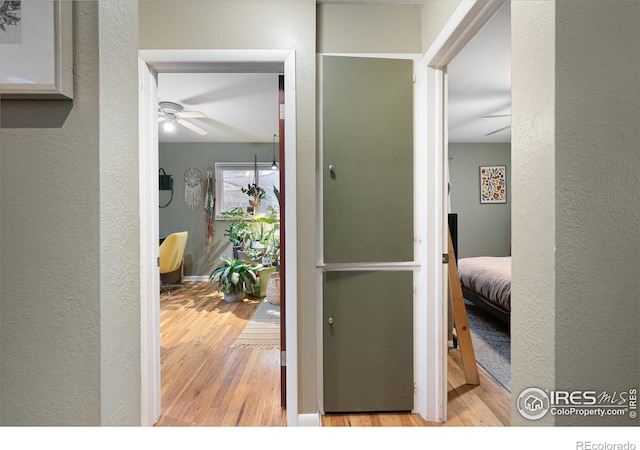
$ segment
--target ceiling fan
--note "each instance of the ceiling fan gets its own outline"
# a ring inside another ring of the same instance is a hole
[[[506,126],[493,131],[486,134],[483,136],[489,136],[511,128],[510,124]],[[510,113],[506,114],[502,114],[490,115],[483,116],[480,118],[496,118],[507,117],[511,117]]]
[[[196,111],[184,111],[183,106],[177,103],[165,101],[161,102],[159,102],[158,115],[158,119],[159,123],[163,123],[162,128],[165,133],[171,133],[175,132],[176,124],[179,124],[201,135],[208,135],[207,131],[184,119],[204,118],[206,117],[203,113]]]

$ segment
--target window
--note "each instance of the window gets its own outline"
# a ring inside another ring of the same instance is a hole
[[[242,188],[246,188],[254,182],[254,163],[244,163],[240,162],[226,163],[215,163],[216,179],[216,219],[223,219],[221,213],[239,207],[243,209],[250,207],[248,195],[242,192]],[[271,169],[271,162],[257,162],[257,177],[256,184],[265,190],[265,198],[255,211],[257,213],[266,213],[268,207],[272,206],[279,210],[279,204],[274,192],[274,187],[279,188],[279,169]]]

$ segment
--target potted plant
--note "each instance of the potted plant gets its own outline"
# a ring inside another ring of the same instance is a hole
[[[248,246],[252,239],[253,232],[253,228],[250,222],[250,218],[248,214],[244,209],[237,207],[230,211],[226,211],[221,213],[222,218],[233,221],[225,231],[233,247],[233,257],[237,260],[239,257],[238,251],[243,250]]]
[[[224,295],[224,300],[228,302],[234,302],[242,300],[244,296],[244,287],[245,283],[249,285],[254,285],[257,279],[255,271],[258,267],[254,267],[239,259],[232,259],[225,255],[220,256],[224,264],[213,271],[208,279],[210,283],[218,282],[217,289],[218,292],[223,291]]]
[[[265,198],[266,193],[264,189],[260,187],[255,183],[247,184],[247,188],[243,188],[241,189],[243,193],[247,194],[250,198],[249,202],[251,206],[256,207],[260,205],[262,200]]]

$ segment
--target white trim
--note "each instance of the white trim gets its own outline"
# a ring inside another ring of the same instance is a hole
[[[426,286],[427,304],[425,310],[420,310],[418,314],[426,325],[426,334],[419,337],[426,342],[427,350],[426,359],[420,362],[426,365],[426,394],[419,393],[420,404],[425,407],[418,412],[428,421],[443,422],[447,420],[447,352],[448,294],[447,271],[442,261],[442,254],[447,253],[447,195],[445,170],[447,157],[446,86],[446,66],[505,2],[501,0],[470,0],[461,2],[443,28],[431,47],[426,53],[417,72],[419,81],[424,79],[426,98],[420,98],[421,123],[426,123],[426,129],[421,130],[420,147],[426,151],[426,160],[419,160],[427,179],[427,222],[419,227],[426,237],[426,252],[419,287]]]
[[[295,52],[291,51],[284,56],[285,74],[285,198],[285,225],[286,229],[285,244],[286,271],[285,290],[287,311],[285,321],[287,357],[286,380],[286,390],[287,426],[298,426],[298,339],[297,330],[298,304],[297,237],[297,154],[296,145],[297,141],[296,130],[296,69]]]
[[[297,310],[297,281],[298,277],[297,260],[297,243],[296,173],[297,169],[296,100],[295,90],[296,84],[295,52],[288,50],[140,50],[139,55],[149,67],[153,69],[171,66],[174,71],[179,62],[189,66],[190,71],[195,70],[195,65],[206,71],[214,63],[236,63],[277,62],[284,63],[285,85],[285,101],[287,106],[285,110],[285,156],[286,160],[285,179],[287,188],[285,200],[286,210],[286,248],[287,274],[285,288],[287,303],[286,328],[287,360],[286,398],[287,426],[298,426],[298,405]],[[153,319],[159,321],[159,314]]]
[[[419,262],[415,261],[410,261],[408,262],[379,262],[357,263],[327,263],[316,266],[317,269],[321,269],[325,272],[334,271],[348,271],[371,270],[400,271],[406,271],[420,268],[421,266]]]
[[[159,315],[159,277],[157,260],[159,251],[157,243],[159,217],[157,188],[158,178],[158,132],[155,117],[157,101],[157,83],[154,75],[139,57],[138,64],[139,104],[139,164],[140,258],[141,350],[141,426],[153,426],[160,417],[161,394],[160,365],[160,331],[159,320],[152,320]]]
[[[320,413],[310,413],[308,414],[302,414],[298,415],[298,426],[305,427],[322,427],[322,422]]]
[[[448,65],[452,60],[469,41],[488,21],[504,4],[506,0],[466,0],[461,2],[432,44],[428,51],[424,54],[424,60],[430,68],[441,69]]]

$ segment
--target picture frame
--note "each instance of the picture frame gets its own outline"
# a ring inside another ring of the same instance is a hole
[[[73,99],[73,65],[72,2],[63,0],[0,0],[0,61],[4,61],[0,66],[0,99]],[[4,64],[5,60],[11,63]]]
[[[507,203],[507,193],[506,166],[502,165],[495,165],[493,166],[480,166],[480,203],[484,204]]]

